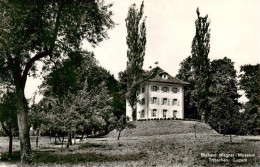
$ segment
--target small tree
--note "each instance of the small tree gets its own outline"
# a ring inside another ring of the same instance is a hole
[[[0,118],[1,126],[5,133],[9,138],[9,148],[8,155],[11,156],[12,156],[12,152],[13,138],[14,134],[17,133],[18,129],[17,120],[17,109],[15,103],[15,93],[13,92],[7,92],[1,97],[0,102]]]
[[[120,119],[115,120],[113,126],[117,131],[118,132],[118,136],[117,138],[119,141],[121,134],[121,132],[126,129],[128,128],[129,129],[136,128],[136,127],[132,122],[128,122],[129,118],[123,115],[123,116],[120,117]]]

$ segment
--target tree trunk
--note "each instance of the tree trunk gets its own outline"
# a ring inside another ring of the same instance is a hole
[[[132,116],[134,122],[137,118],[136,107],[135,106],[131,106],[132,110]]]
[[[23,164],[31,163],[32,161],[32,154],[31,149],[30,138],[29,134],[30,128],[28,122],[28,109],[27,102],[24,96],[24,91],[22,90],[18,90],[17,95],[17,105],[16,103],[17,109],[17,115],[19,131],[20,144],[21,162]]]
[[[61,141],[61,140],[59,136],[56,137],[59,139],[59,144]]]
[[[195,138],[197,138],[196,133],[196,125],[195,123],[194,128]]]
[[[2,121],[1,122],[2,128],[7,135],[8,135],[9,139],[9,150],[8,155],[11,156],[12,156],[12,142],[13,138],[12,131],[12,127],[10,122],[6,123],[8,124],[8,128],[6,127]]]
[[[221,127],[222,126],[218,125],[218,132],[220,135],[221,131]]]
[[[84,137],[84,133],[83,132],[80,140],[82,141]]]
[[[63,149],[64,138],[64,134],[62,137],[62,147]]]
[[[18,121],[19,133],[21,153],[21,162],[24,163],[31,163],[32,159],[30,140],[29,132],[29,128],[27,122],[27,112],[23,109],[19,109],[17,115]]]
[[[50,135],[49,140],[51,145],[51,132],[50,130]]]
[[[9,150],[8,155],[11,156],[12,156],[12,147],[13,139],[12,126],[10,122],[9,123],[9,135],[8,133],[9,139]]]
[[[57,135],[56,133],[55,136],[55,144],[57,144],[57,139],[56,141]]]
[[[76,145],[76,132],[74,132],[74,145]]]
[[[66,148],[69,148],[71,137],[71,132],[68,132],[68,139]]]
[[[205,123],[206,122],[205,117],[205,111],[202,111],[201,114],[201,122]]]
[[[20,70],[18,66],[15,72],[14,70],[15,76],[18,78],[15,78],[16,96],[17,117],[18,123],[19,134],[20,144],[20,149],[21,163],[24,164],[28,164],[32,162],[32,154],[30,140],[30,133],[29,135],[30,127],[28,121],[28,112],[29,110],[27,101],[24,94],[24,88],[23,81],[19,75],[18,76],[19,72],[17,74],[17,70]]]
[[[120,129],[118,136],[118,141],[120,139],[121,131]]]
[[[9,138],[9,148],[8,155],[11,156],[12,156],[12,149],[13,137],[12,133],[10,133]]]
[[[37,132],[36,137],[36,148],[38,148],[38,144],[39,134],[39,129],[37,129],[37,130],[36,134]]]
[[[69,144],[72,145],[72,133],[70,131]]]

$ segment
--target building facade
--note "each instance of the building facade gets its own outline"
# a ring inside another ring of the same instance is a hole
[[[160,68],[156,67],[150,71],[147,78],[143,82],[138,93],[138,102],[136,108],[137,108],[136,113],[136,120],[151,119],[166,119],[171,118],[180,119],[184,119],[184,90],[183,86],[190,83],[182,81],[171,76]],[[126,103],[126,114],[130,119],[130,121],[133,120],[132,114],[132,110],[127,101]]]

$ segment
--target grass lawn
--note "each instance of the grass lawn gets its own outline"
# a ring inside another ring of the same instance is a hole
[[[32,143],[35,159],[33,166],[121,166],[257,166],[260,162],[260,136],[233,136],[233,143],[229,143],[229,136],[220,135],[206,125],[199,122],[171,120],[165,121],[154,121],[136,122],[137,128],[124,131],[118,142],[115,130],[103,138],[91,138],[79,141],[69,149],[61,149],[61,145],[49,144],[49,138],[45,137],[40,137],[40,148],[36,150],[34,140],[36,139],[32,137]],[[2,152],[2,160],[0,164],[4,162],[10,164],[15,164],[19,166],[19,149],[17,139],[14,142],[14,157],[10,160],[5,159],[4,156],[8,149],[7,138],[0,138],[0,152]],[[242,162],[235,162],[229,160],[239,155],[240,157],[235,159]],[[194,124],[196,124],[197,137],[195,139],[194,130]],[[216,161],[227,161],[229,162],[218,162]],[[213,156],[218,154],[217,158]]]

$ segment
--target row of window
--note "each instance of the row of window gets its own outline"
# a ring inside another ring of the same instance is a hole
[[[157,109],[153,109],[151,115],[153,117],[157,117],[158,111]],[[163,109],[162,111],[164,119],[165,118],[166,118],[168,110],[167,109]],[[176,118],[177,114],[177,110],[173,110],[172,113],[173,118]],[[145,112],[143,109],[141,112],[141,118],[144,118],[145,116]]]
[[[179,92],[179,88],[175,87],[171,87],[163,86],[165,87],[161,87],[161,91],[164,92],[170,92],[171,91],[173,93],[178,93]],[[159,86],[152,86],[151,89],[152,92],[159,92],[160,88]],[[145,87],[142,87],[141,89],[141,93],[144,93],[145,91]]]
[[[161,105],[159,104],[164,105],[170,105],[170,99],[168,98],[163,98],[162,97],[161,102],[160,104],[160,99],[156,97],[152,97],[150,100],[152,105],[153,104]],[[171,105],[175,106],[179,106],[180,104],[179,105],[179,100],[177,99],[172,99]],[[141,105],[145,105],[145,98],[142,98],[141,103]]]

